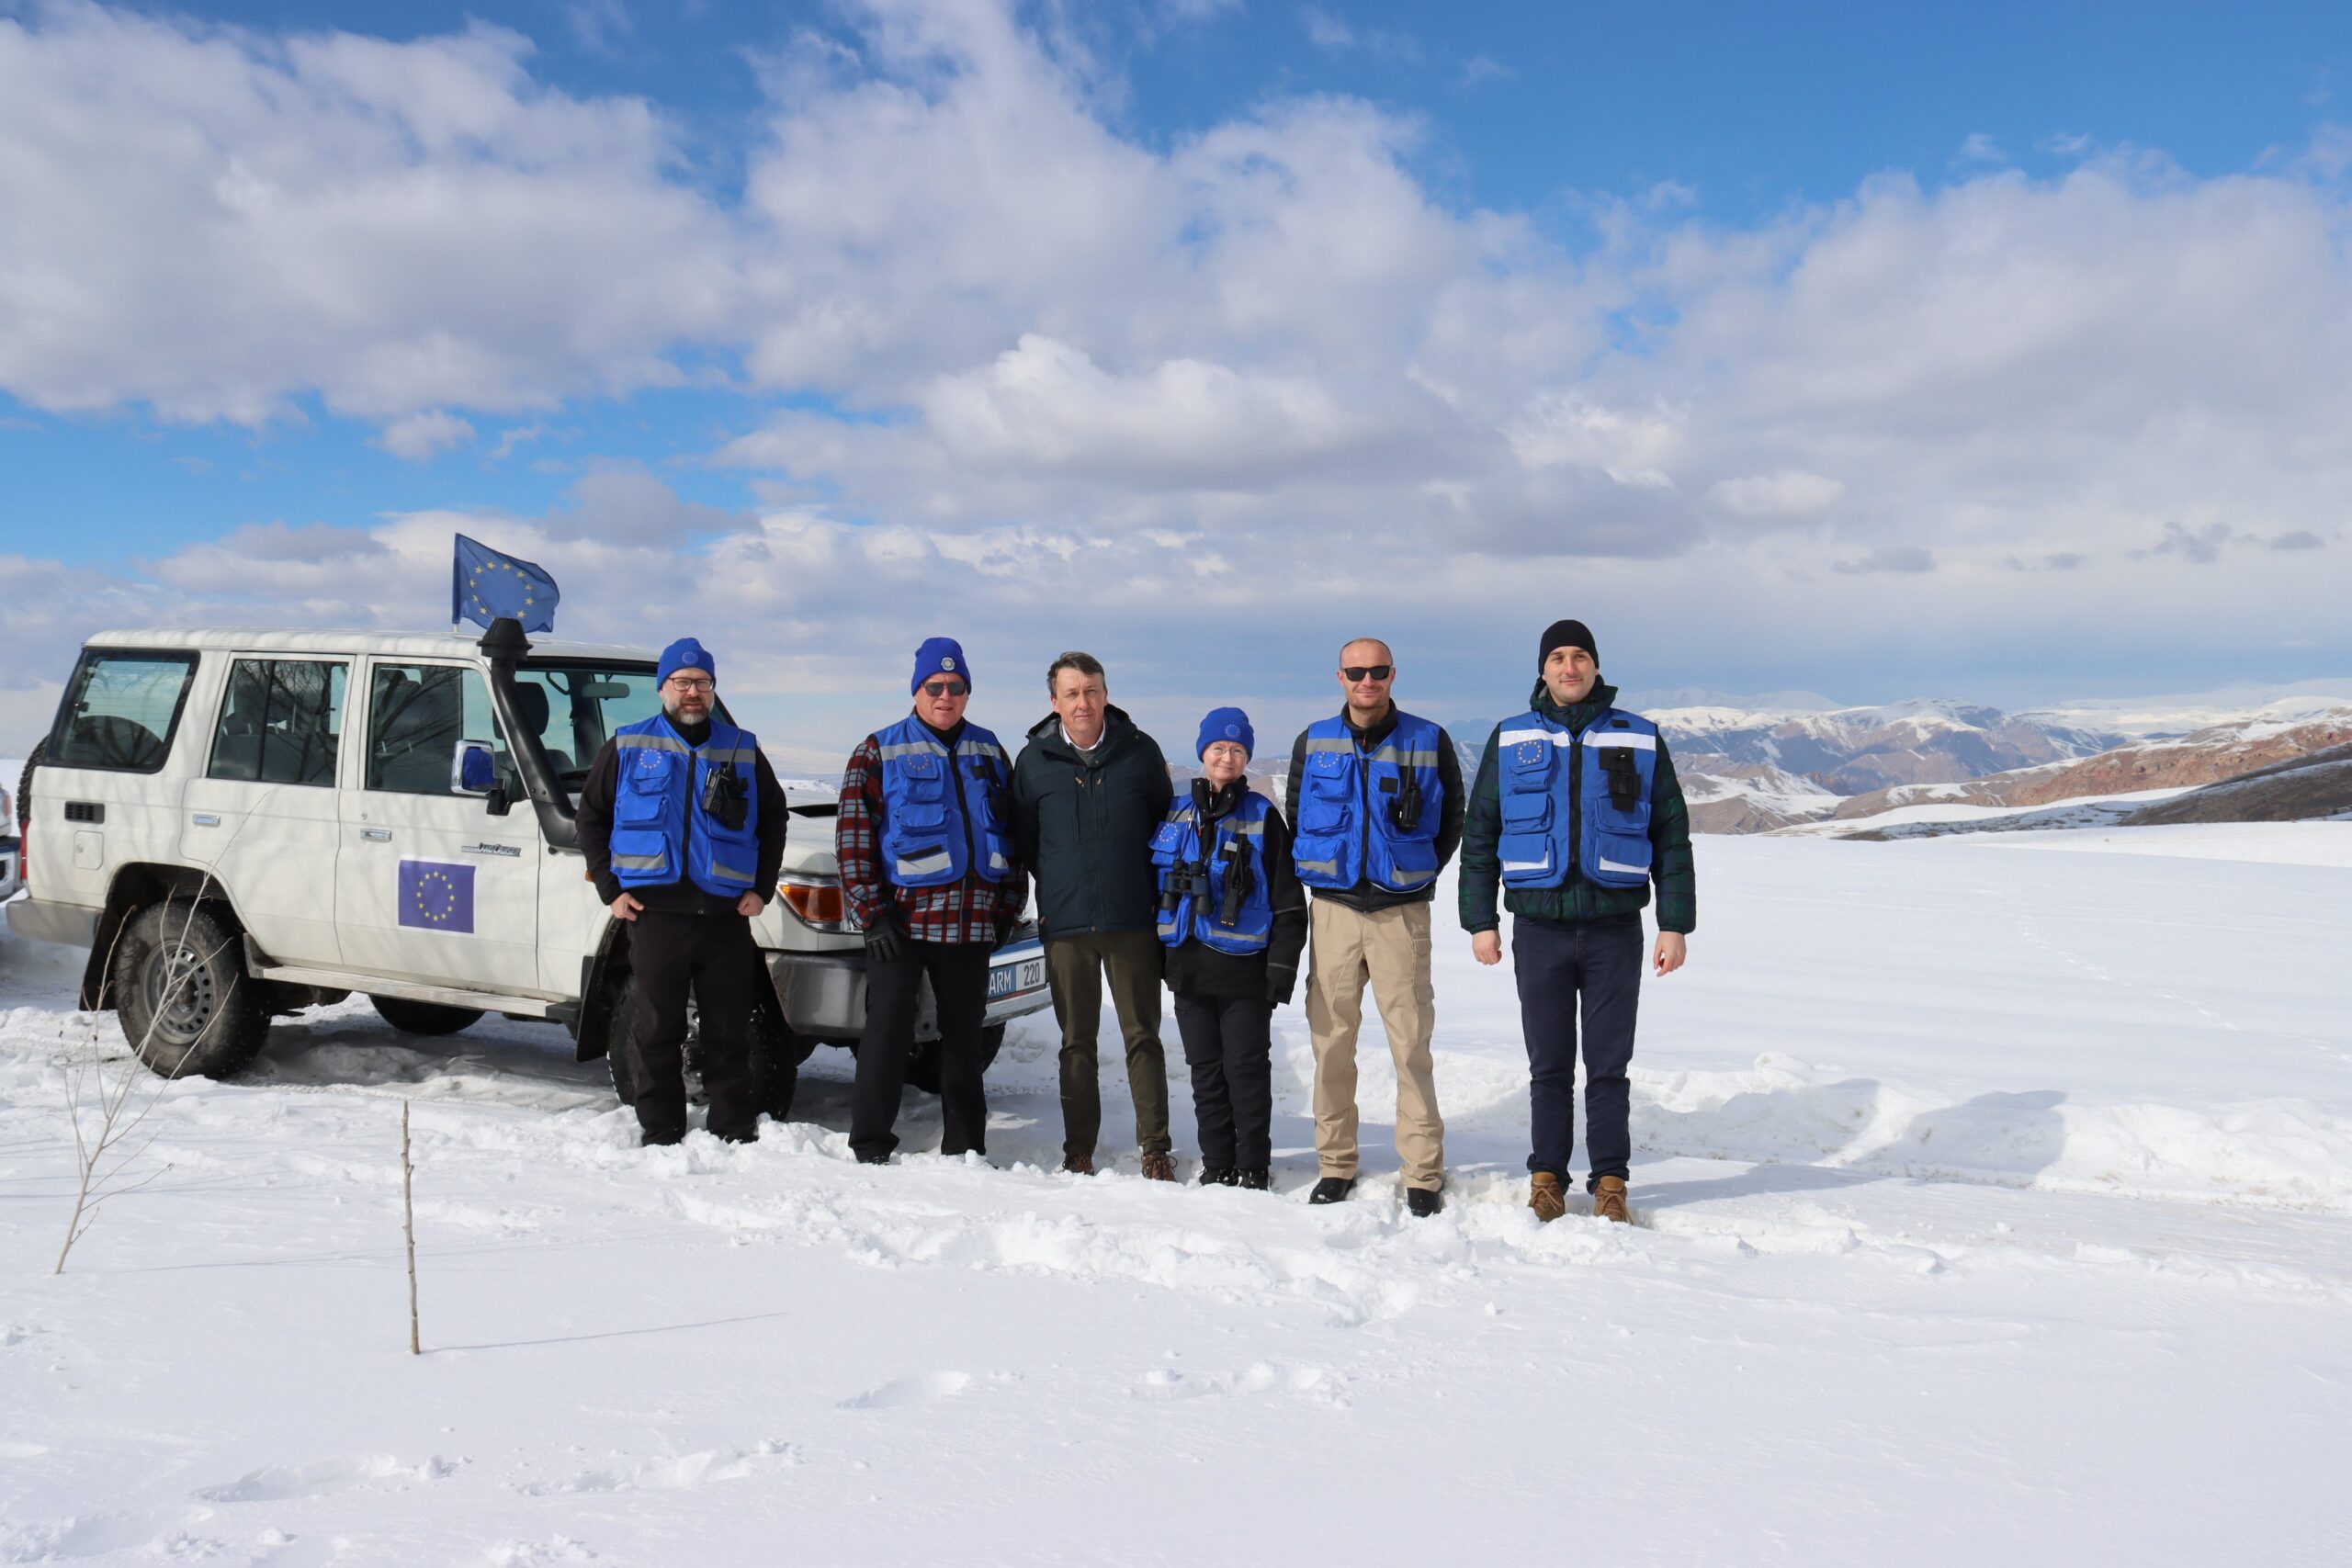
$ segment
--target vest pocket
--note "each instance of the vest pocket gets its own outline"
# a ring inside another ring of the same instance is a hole
[[[1170,866],[1178,863],[1186,831],[1186,824],[1165,820],[1154,833],[1149,845],[1152,862],[1157,865]]]
[[[662,823],[672,778],[673,760],[673,754],[653,749],[636,750],[636,761],[621,770],[615,796],[614,818],[616,825],[648,826]]]
[[[616,875],[654,875],[675,877],[678,869],[671,863],[666,838],[658,828],[628,828],[616,825],[611,835],[609,844],[611,868]]]
[[[1597,834],[1597,861],[1594,880],[1598,882],[1613,882],[1621,886],[1637,886],[1647,881],[1651,865],[1652,847],[1646,836],[1603,830]]]
[[[1417,889],[1431,881],[1437,874],[1438,866],[1434,841],[1421,840],[1392,840],[1389,856],[1393,873],[1390,886],[1396,891],[1408,891]]]

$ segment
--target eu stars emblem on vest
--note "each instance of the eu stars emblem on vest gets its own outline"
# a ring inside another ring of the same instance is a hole
[[[470,934],[474,931],[474,866],[403,859],[398,868],[398,924],[402,927]]]

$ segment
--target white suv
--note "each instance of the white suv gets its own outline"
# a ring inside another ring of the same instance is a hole
[[[363,992],[396,1029],[437,1035],[464,1028],[487,1012],[560,1022],[574,1037],[581,1061],[607,1056],[622,1100],[634,1100],[634,995],[626,928],[597,900],[577,848],[572,800],[594,755],[615,729],[657,712],[654,656],[640,649],[526,639],[512,621],[483,635],[206,630],[110,632],[90,638],[21,789],[27,896],[6,906],[16,935],[88,947],[81,1005],[119,1010],[127,1039],[159,1073],[227,1076],[260,1050],[271,1018]],[[778,897],[752,925],[772,986],[755,1010],[754,1061],[767,1111],[787,1112],[798,1065],[820,1042],[854,1047],[865,1020],[864,944],[842,906],[828,796],[795,795]],[[1033,928],[1024,926],[993,955],[988,1017],[991,1059],[1007,1020],[1047,1005],[1045,963]],[[936,1089],[935,1024],[926,999],[910,1081]]]

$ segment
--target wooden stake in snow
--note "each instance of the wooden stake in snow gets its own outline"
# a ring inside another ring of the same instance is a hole
[[[410,1348],[412,1355],[421,1355],[418,1321],[417,1288],[413,1202],[413,1166],[411,1158],[410,1107],[404,1100],[402,1110],[403,1216],[408,1282]]]

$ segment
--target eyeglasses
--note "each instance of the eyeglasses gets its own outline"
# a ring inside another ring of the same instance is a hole
[[[1385,663],[1377,665],[1342,667],[1339,672],[1350,682],[1359,682],[1368,679],[1376,682],[1389,681],[1393,671],[1393,666]]]
[[[934,698],[964,696],[968,690],[967,683],[958,680],[933,680],[924,683],[922,689],[924,694]]]
[[[683,694],[707,694],[715,689],[715,681],[706,678],[689,678],[673,675],[670,679],[670,683]]]

